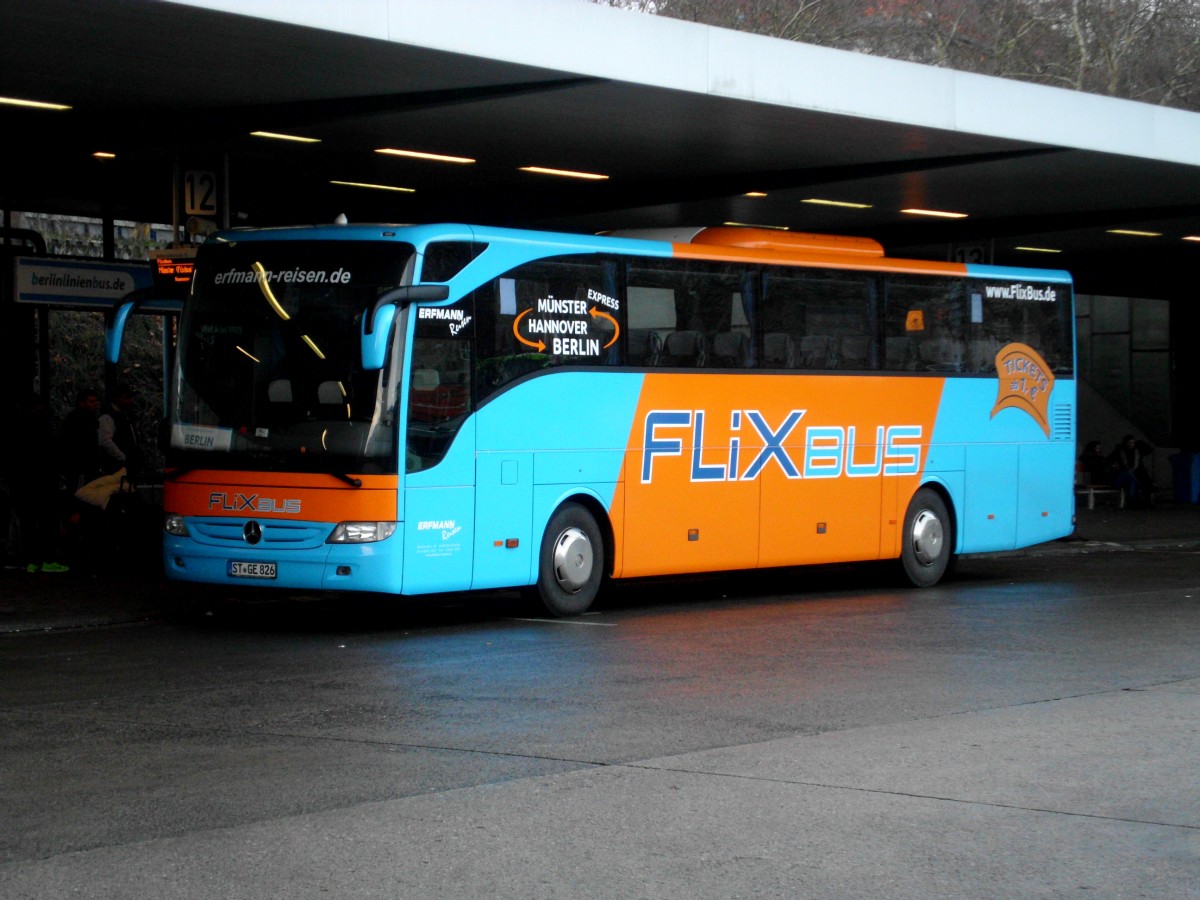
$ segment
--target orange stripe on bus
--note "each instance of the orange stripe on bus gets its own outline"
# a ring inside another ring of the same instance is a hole
[[[168,484],[203,483],[220,483],[232,485],[271,486],[292,486],[351,490],[354,489],[329,473],[312,473],[197,469],[187,470],[177,476],[173,475],[173,470],[167,469],[165,475]],[[366,475],[355,473],[346,473],[361,480],[364,488],[377,489],[398,489],[398,475]]]
[[[234,472],[208,470],[189,472],[164,483],[164,511],[189,516],[202,516],[335,522],[346,521],[394,521],[397,516],[397,476],[360,476],[364,486],[356,489],[327,474],[296,473]]]

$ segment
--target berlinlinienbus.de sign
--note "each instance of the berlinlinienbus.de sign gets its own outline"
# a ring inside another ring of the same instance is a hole
[[[133,290],[152,286],[152,270],[148,262],[108,262],[83,260],[50,259],[43,257],[17,257],[14,269],[16,302],[21,303],[104,309],[112,307]]]

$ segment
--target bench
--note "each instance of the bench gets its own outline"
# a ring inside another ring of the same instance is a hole
[[[1075,473],[1075,496],[1087,496],[1087,509],[1094,509],[1096,497],[1113,496],[1117,499],[1117,507],[1123,509],[1125,505],[1125,493],[1124,489],[1108,485],[1092,485],[1088,474],[1077,469]]]

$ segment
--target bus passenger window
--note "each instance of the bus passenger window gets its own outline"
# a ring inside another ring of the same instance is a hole
[[[748,367],[750,343],[747,333],[740,331],[729,331],[716,334],[713,339],[711,352],[707,363],[709,367],[720,368],[743,368]]]
[[[706,363],[708,352],[707,345],[703,334],[695,330],[670,331],[665,337],[663,350],[658,359],[657,365],[668,367],[703,367]]]
[[[423,259],[421,280],[425,282],[448,282],[487,248],[486,244],[461,241],[435,241],[427,245]]]
[[[675,330],[676,320],[674,292],[673,288],[647,283],[652,280],[646,277],[636,278],[643,273],[636,271],[631,274],[626,293],[627,307],[626,364],[632,366],[645,366],[650,367],[660,365],[666,335]]]
[[[1033,348],[1056,374],[1071,373],[1073,369],[1071,306],[1072,285],[1057,283],[1018,283],[1009,280],[995,283],[971,281],[972,314],[970,352],[971,370],[995,375],[995,357],[1004,346],[1011,343],[1021,343]]]
[[[833,367],[830,355],[831,342],[829,335],[806,335],[800,339],[800,363],[803,368],[821,369]]]
[[[754,278],[752,268],[733,264],[701,262],[686,260],[640,260],[627,271],[627,322],[630,338],[626,353],[627,364],[632,366],[671,367],[745,368],[753,366],[754,350],[752,339]]]
[[[867,369],[872,368],[872,355],[873,342],[871,338],[863,335],[848,335],[842,338],[837,354],[839,368],[846,369]]]
[[[476,372],[477,400],[482,401],[517,379],[557,366],[616,366],[622,342],[620,331],[621,304],[616,285],[616,265],[608,259],[592,255],[546,258],[521,265],[492,280],[476,292],[477,335]]]
[[[884,324],[887,368],[892,370],[942,372],[961,372],[965,370],[967,355],[967,297],[965,280],[953,277],[894,275],[887,278]]]
[[[864,369],[873,367],[874,323],[872,312],[872,283],[869,277],[850,272],[771,268],[764,273],[763,319],[766,333],[764,348],[768,366],[817,370],[836,369]],[[790,339],[790,344],[784,343],[783,337]]]
[[[795,342],[790,333],[784,332],[770,332],[764,336],[764,367],[769,368],[791,369],[796,367],[797,361]]]
[[[663,335],[660,331],[652,328],[629,328],[626,333],[626,360],[628,365],[635,366],[655,366],[662,351]]]
[[[418,317],[412,350],[412,367],[407,377],[408,407],[406,471],[415,472],[435,466],[444,457],[472,406],[470,363],[475,332],[473,322],[474,297],[470,295],[452,306],[440,308],[442,316]]]

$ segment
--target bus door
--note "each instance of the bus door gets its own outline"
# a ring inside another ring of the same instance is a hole
[[[409,312],[415,319],[405,382],[402,511],[405,537],[403,588],[404,594],[466,590],[471,587],[475,525],[475,455],[476,443],[471,391],[472,305],[469,297],[446,307],[413,307]]]

